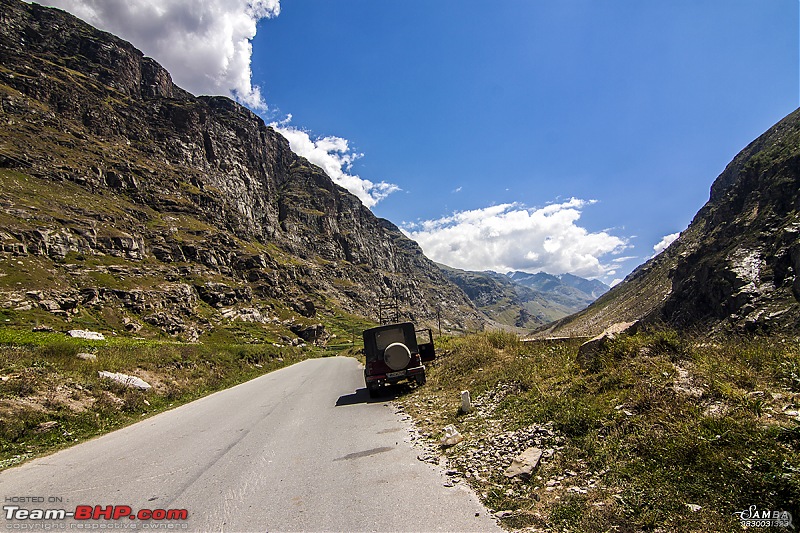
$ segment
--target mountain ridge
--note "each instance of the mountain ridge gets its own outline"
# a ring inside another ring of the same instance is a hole
[[[614,323],[638,320],[654,323],[664,323],[680,329],[713,332],[750,332],[797,331],[800,323],[800,108],[785,117],[739,152],[712,184],[708,201],[697,213],[690,224],[668,248],[636,269],[621,282],[585,310],[535,331],[535,337],[595,335]]]
[[[0,0],[1,108],[5,126],[0,134],[0,167],[4,200],[0,204],[0,248],[7,259],[0,282],[0,308],[6,309],[12,323],[83,321],[88,325],[118,327],[124,322],[139,332],[151,329],[194,339],[229,324],[231,318],[285,330],[287,321],[314,322],[319,310],[377,318],[378,299],[388,294],[402,294],[403,316],[432,324],[440,316],[448,329],[479,329],[485,320],[458,288],[448,282],[425,254],[390,221],[378,218],[355,197],[330,179],[323,170],[290,151],[289,142],[248,109],[223,96],[194,96],[173,84],[169,73],[126,41],[96,29],[63,11],[14,0]],[[15,260],[23,263],[24,270],[10,275]],[[27,293],[45,290],[38,298]]]
[[[568,273],[553,275],[541,271],[535,274],[519,271],[515,271],[505,274],[513,281],[537,290],[563,295],[566,298],[575,300],[574,304],[569,304],[574,307],[584,307],[588,305],[610,289],[608,285],[596,279],[588,279]]]
[[[585,293],[584,288],[602,294],[609,287],[597,280],[589,280],[569,274],[557,276],[541,272],[534,274],[518,271],[509,272],[505,274],[489,271],[477,272],[458,269],[438,264],[447,277],[464,291],[477,308],[497,323],[507,327],[522,328],[528,327],[532,324],[545,324],[564,317],[584,308],[598,297],[593,294]]]

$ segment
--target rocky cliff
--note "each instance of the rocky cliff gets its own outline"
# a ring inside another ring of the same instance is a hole
[[[431,322],[439,312],[445,324],[457,329],[478,327],[483,319],[462,292],[447,280],[430,260],[390,222],[375,217],[357,198],[332,182],[322,170],[292,152],[286,140],[250,111],[225,97],[196,97],[174,85],[168,72],[127,42],[100,31],[63,12],[15,0],[0,0],[0,211],[0,302],[8,322],[71,320],[101,327],[152,328],[195,339],[231,318],[258,323],[316,320],[317,312],[346,313],[376,319],[378,297],[400,293],[404,316]]]
[[[785,118],[740,152],[713,183],[709,201],[697,214],[690,225],[669,248],[640,267],[586,310],[540,330],[536,335],[594,335],[613,323],[635,320],[662,321],[679,328],[703,331],[794,332],[800,329],[800,109]]]

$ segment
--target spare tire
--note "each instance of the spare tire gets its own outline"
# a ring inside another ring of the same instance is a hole
[[[384,352],[384,360],[387,365],[390,368],[395,371],[403,369],[407,367],[411,359],[411,353],[408,347],[402,343],[396,342],[387,346]]]

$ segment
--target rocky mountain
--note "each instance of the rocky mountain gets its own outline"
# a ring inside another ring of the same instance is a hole
[[[0,312],[7,324],[41,323],[63,328],[66,322],[100,328],[171,334],[192,340],[227,329],[234,322],[257,337],[265,328],[287,338],[299,333],[317,340],[319,317],[349,314],[377,320],[379,297],[399,293],[403,316],[431,322],[439,315],[447,328],[478,328],[484,320],[467,298],[393,223],[375,217],[356,197],[334,183],[322,170],[290,151],[288,142],[249,110],[225,97],[196,97],[173,84],[169,72],[127,42],[92,27],[65,12],[15,0],[0,0],[0,261]]]
[[[542,272],[534,274],[516,271],[506,274],[512,281],[546,294],[548,298],[570,308],[573,312],[583,309],[609,290],[609,286],[598,280],[589,280],[569,273],[558,275],[553,275]]]
[[[464,291],[474,304],[490,318],[498,323],[519,328],[528,328],[549,323],[583,309],[608,290],[608,286],[597,280],[589,280],[569,274],[557,276],[544,273],[531,274],[519,271],[511,272],[505,275],[490,271],[478,272],[461,270],[439,265],[447,277]]]
[[[619,284],[584,311],[564,319],[536,332],[536,336],[594,335],[614,323],[639,319],[663,322],[679,328],[701,331],[796,332],[800,327],[800,109],[779,122],[740,152],[713,183],[709,201],[702,207],[686,230],[663,252],[638,268]]]

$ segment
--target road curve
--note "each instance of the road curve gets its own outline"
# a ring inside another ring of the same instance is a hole
[[[135,512],[142,509],[188,509],[188,520],[171,523],[120,519],[109,523],[115,530],[164,528],[171,525],[171,530],[207,531],[502,531],[470,491],[460,485],[445,487],[441,471],[416,459],[419,452],[408,443],[407,425],[387,402],[369,402],[357,360],[340,357],[308,360],[150,418],[136,424],[57,453],[0,473],[0,495],[9,507],[75,510],[76,506],[128,506]],[[4,509],[5,528],[14,529],[48,521],[10,519]],[[80,525],[96,528],[100,522],[82,521]],[[44,503],[24,502],[31,498],[44,498]],[[45,503],[62,498],[64,503]]]

